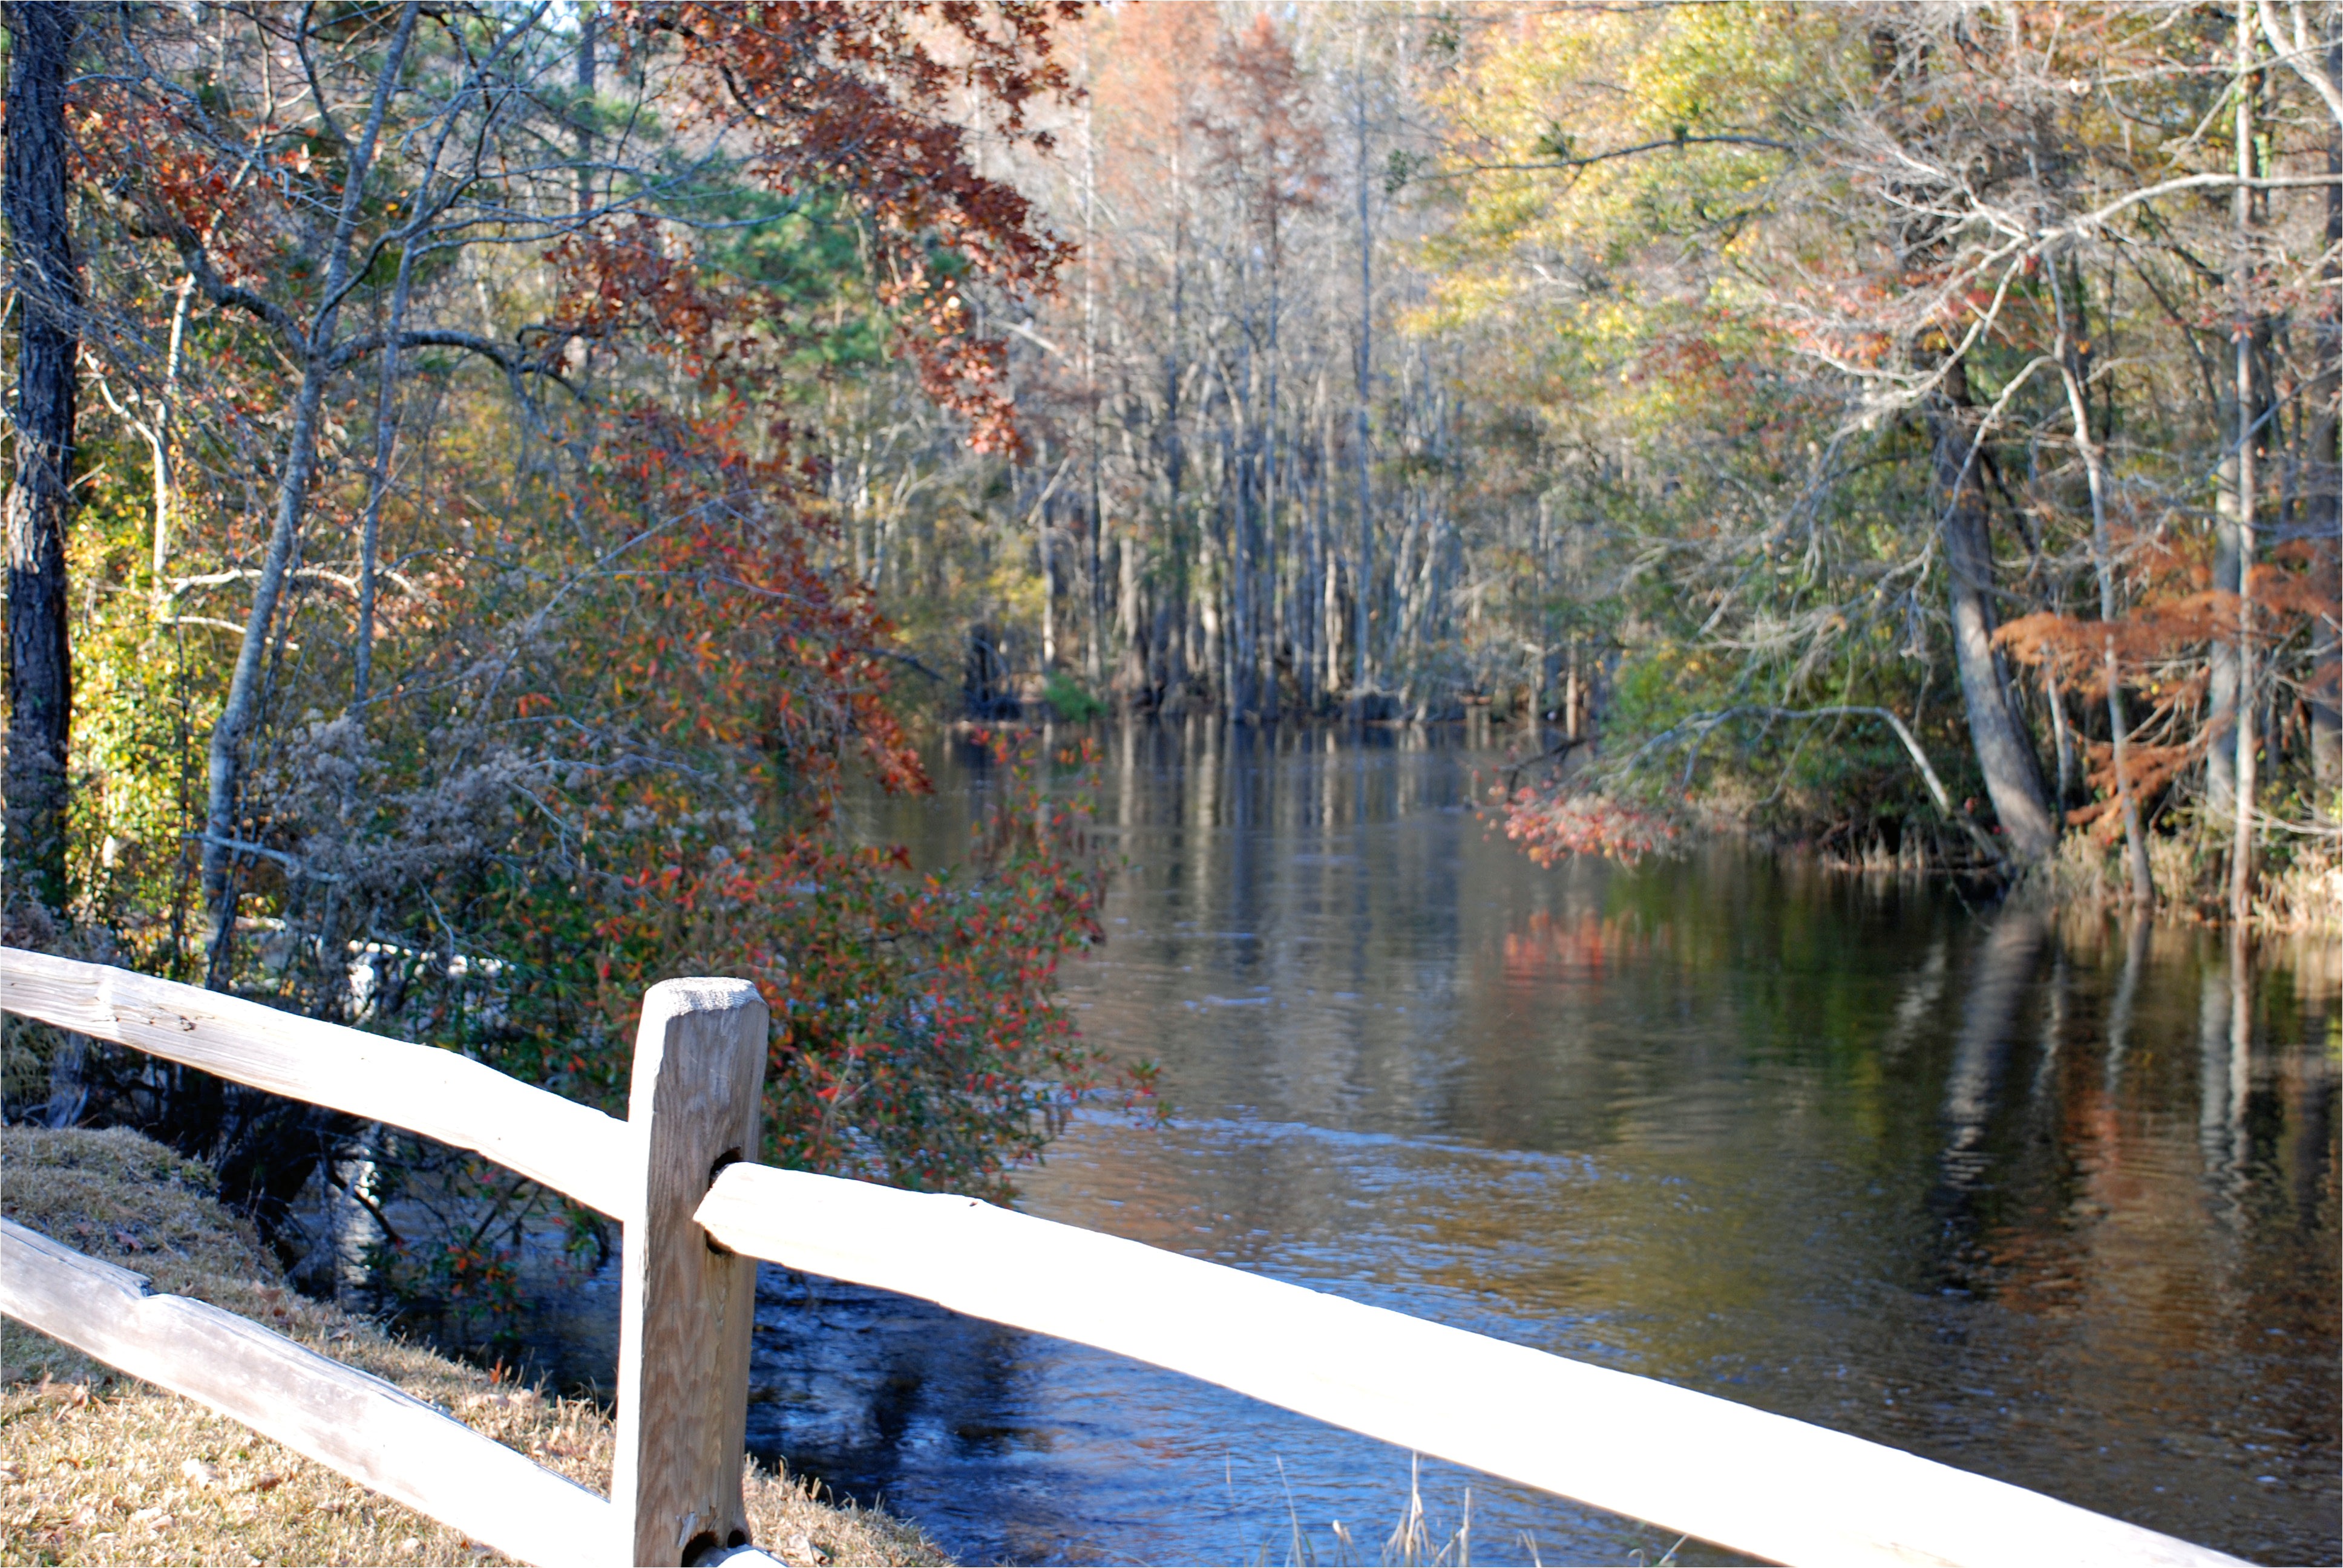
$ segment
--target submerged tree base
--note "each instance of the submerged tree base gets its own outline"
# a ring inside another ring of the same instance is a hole
[[[2268,856],[2257,879],[2247,927],[2260,931],[2343,931],[2343,852],[2315,843],[2291,846],[2280,856]],[[2160,915],[2216,924],[2227,922],[2226,846],[2211,834],[2147,835],[2146,844]],[[2022,879],[2016,891],[2056,904],[2118,905],[2129,900],[2128,879],[2120,859],[2122,846],[2085,830],[2065,836],[2056,854]]]

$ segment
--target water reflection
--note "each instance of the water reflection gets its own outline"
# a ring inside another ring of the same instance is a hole
[[[2268,943],[2248,954],[2187,929],[1981,909],[1916,880],[1852,880],[1724,850],[1639,869],[1532,869],[1469,813],[1475,755],[1414,733],[1230,729],[1203,719],[1108,731],[1102,822],[1129,859],[1106,912],[1111,940],[1068,975],[1086,1030],[1112,1050],[1161,1059],[1182,1120],[1160,1132],[1093,1117],[1027,1183],[1031,1211],[1691,1386],[1902,1446],[2268,1562],[2333,1561],[2338,1553],[2338,960],[2330,943]],[[1287,1555],[1295,1526],[1331,1561],[1333,1519],[1372,1544],[1407,1498],[1407,1455],[1136,1364],[868,1292],[772,1274],[761,1297],[752,1442],[864,1497],[884,1494],[970,1561],[1228,1561]],[[1471,1485],[1475,1555],[1489,1560],[1621,1561],[1666,1548],[1629,1523],[1443,1466],[1425,1466],[1425,1501],[1452,1527]],[[943,756],[936,800],[870,804],[864,829],[949,859],[990,786],[980,758]]]
[[[2021,1004],[2034,989],[2035,972],[2045,936],[2041,913],[2028,908],[2006,908],[1989,917],[1982,943],[1971,968],[1960,1030],[1955,1043],[1940,1119],[1947,1135],[1941,1164],[1945,1187],[1956,1192],[1984,1186],[1994,1161],[1986,1140],[1986,1124],[1996,1105],[1996,1091]]]

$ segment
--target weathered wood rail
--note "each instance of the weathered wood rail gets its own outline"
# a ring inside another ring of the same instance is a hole
[[[647,993],[625,1122],[457,1057],[126,971],[0,949],[0,1008],[278,1092],[380,1121],[483,1154],[619,1220],[624,1231],[617,1462],[610,1498],[596,1496],[390,1387],[215,1307],[147,1293],[143,1279],[0,1221],[0,1311],[140,1377],[204,1402],[338,1471],[521,1559],[546,1563],[757,1562],[739,1493],[755,1259],[922,1297],[955,1310],[1126,1354],[1375,1437],[1773,1560],[1805,1564],[2006,1563],[2220,1564],[2238,1560],[2023,1489],[1789,1418],[963,1198],[920,1194],[754,1164],[769,1020],[754,988],[730,980],[669,980]]]

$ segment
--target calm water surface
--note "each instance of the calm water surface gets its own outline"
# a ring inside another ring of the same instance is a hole
[[[1877,1440],[2268,1563],[2338,1560],[2338,955],[2328,943],[2265,943],[2241,978],[2217,938],[1967,905],[1943,885],[1847,879],[1732,851],[1659,865],[1534,869],[1469,813],[1477,752],[1419,735],[1231,730],[1202,724],[1109,729],[1103,820],[1127,859],[1105,913],[1111,940],[1066,976],[1085,1031],[1115,1054],[1160,1060],[1178,1118],[1168,1130],[1083,1120],[1024,1185],[1028,1211],[1723,1396]],[[1167,1372],[878,1292],[767,1271],[760,1298],[750,1444],[866,1501],[882,1497],[969,1563],[1202,1563],[1338,1556],[1337,1519],[1370,1562],[1408,1500],[1410,1455]],[[1468,1486],[1475,1559],[1621,1563],[1660,1555],[1672,1534],[1430,1461],[1419,1483],[1437,1536],[1461,1523]],[[950,859],[990,787],[979,757],[942,755],[936,799],[873,809],[867,828]]]

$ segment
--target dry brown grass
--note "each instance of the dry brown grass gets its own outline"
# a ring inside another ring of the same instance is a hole
[[[2298,933],[2324,937],[2343,931],[2343,852],[2314,843],[2286,842],[2282,865],[2264,859],[2256,885],[2251,924],[2258,934]],[[2160,916],[2217,924],[2227,913],[2226,834],[2217,830],[2150,835],[2147,842]],[[2126,903],[2129,893],[2117,844],[2103,842],[2086,831],[2065,834],[2052,858],[2027,872],[2018,895],[2044,905],[2107,908]]]
[[[381,1497],[196,1403],[122,1376],[53,1341],[0,1319],[0,1562],[14,1563],[488,1563],[508,1560],[438,1523]],[[268,1324],[318,1352],[379,1376],[588,1487],[606,1491],[611,1471],[611,1422],[592,1402],[547,1397],[385,1333],[375,1324],[295,1293],[249,1226],[218,1206],[210,1171],[132,1132],[0,1129],[0,1213],[88,1253],[148,1275],[156,1291],[189,1295]],[[763,1549],[794,1563],[944,1564],[950,1560],[913,1527],[885,1515],[820,1502],[809,1482],[751,1470],[747,1489],[753,1534]]]

